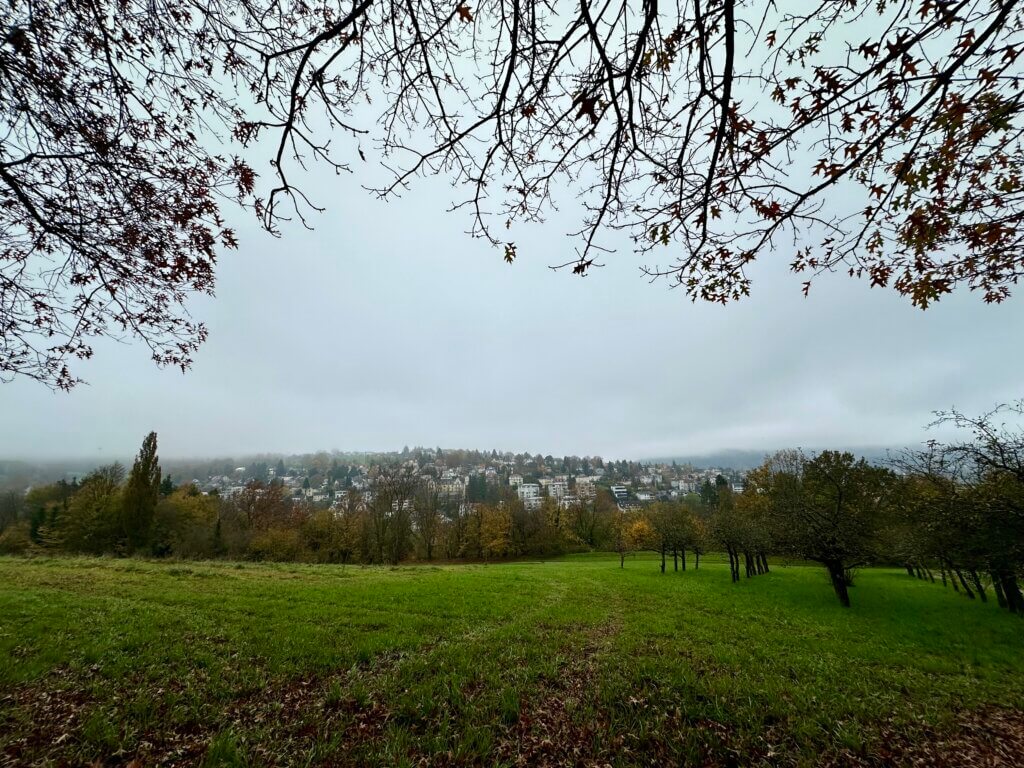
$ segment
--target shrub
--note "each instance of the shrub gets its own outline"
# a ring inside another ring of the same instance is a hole
[[[298,530],[288,529],[272,528],[255,534],[249,542],[248,555],[255,560],[281,561],[295,561],[304,559],[305,552]]]
[[[21,521],[13,524],[4,529],[0,534],[0,554],[23,554],[29,551],[32,546],[32,541],[30,535],[30,524],[26,521]]]

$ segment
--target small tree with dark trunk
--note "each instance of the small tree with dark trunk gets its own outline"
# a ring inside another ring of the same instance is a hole
[[[887,470],[873,466],[847,452],[825,451],[810,459],[795,450],[772,456],[763,468],[770,501],[769,509],[773,539],[781,550],[796,558],[818,562],[824,566],[837,597],[844,608],[850,605],[848,573],[857,566],[870,561],[875,552],[880,515],[891,477]]]

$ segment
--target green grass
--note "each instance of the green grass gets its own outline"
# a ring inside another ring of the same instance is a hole
[[[222,766],[284,764],[415,765],[424,757],[437,764],[568,764],[592,758],[618,765],[675,764],[817,764],[823,756],[871,762],[887,744],[953,728],[961,715],[994,707],[1024,711],[1024,621],[893,570],[861,571],[849,611],[840,608],[821,571],[807,567],[773,567],[773,573],[732,585],[721,562],[702,562],[700,571],[661,574],[651,559],[631,559],[621,571],[615,557],[582,556],[540,563],[387,568],[217,563],[157,563],[129,560],[0,558],[0,762],[143,762]]]

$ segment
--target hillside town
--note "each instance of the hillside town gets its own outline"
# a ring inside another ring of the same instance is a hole
[[[211,467],[208,475],[178,476],[177,482],[191,482],[205,493],[230,498],[254,483],[283,485],[294,499],[325,507],[338,506],[345,495],[355,491],[368,500],[372,497],[372,475],[375,466],[399,463],[418,474],[425,486],[445,500],[470,504],[488,501],[511,489],[527,509],[538,509],[547,497],[556,501],[563,509],[594,498],[600,490],[607,491],[621,509],[628,510],[659,501],[678,500],[699,492],[704,484],[728,484],[736,494],[742,491],[745,472],[726,467],[697,468],[689,464],[606,461],[599,457],[565,457],[428,448],[406,448],[399,453],[361,455],[323,453],[300,457],[254,460],[243,466]]]

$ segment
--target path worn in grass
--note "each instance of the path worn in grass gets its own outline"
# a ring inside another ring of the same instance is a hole
[[[849,612],[838,608],[822,575],[810,568],[775,568],[772,574],[732,586],[720,564],[662,576],[651,561],[630,561],[622,572],[613,558],[583,557],[551,563],[378,569],[286,565],[167,564],[109,560],[0,560],[0,763],[140,765],[648,765],[654,760],[693,765],[1010,765],[1024,744],[1024,622],[893,572],[864,572]]]

